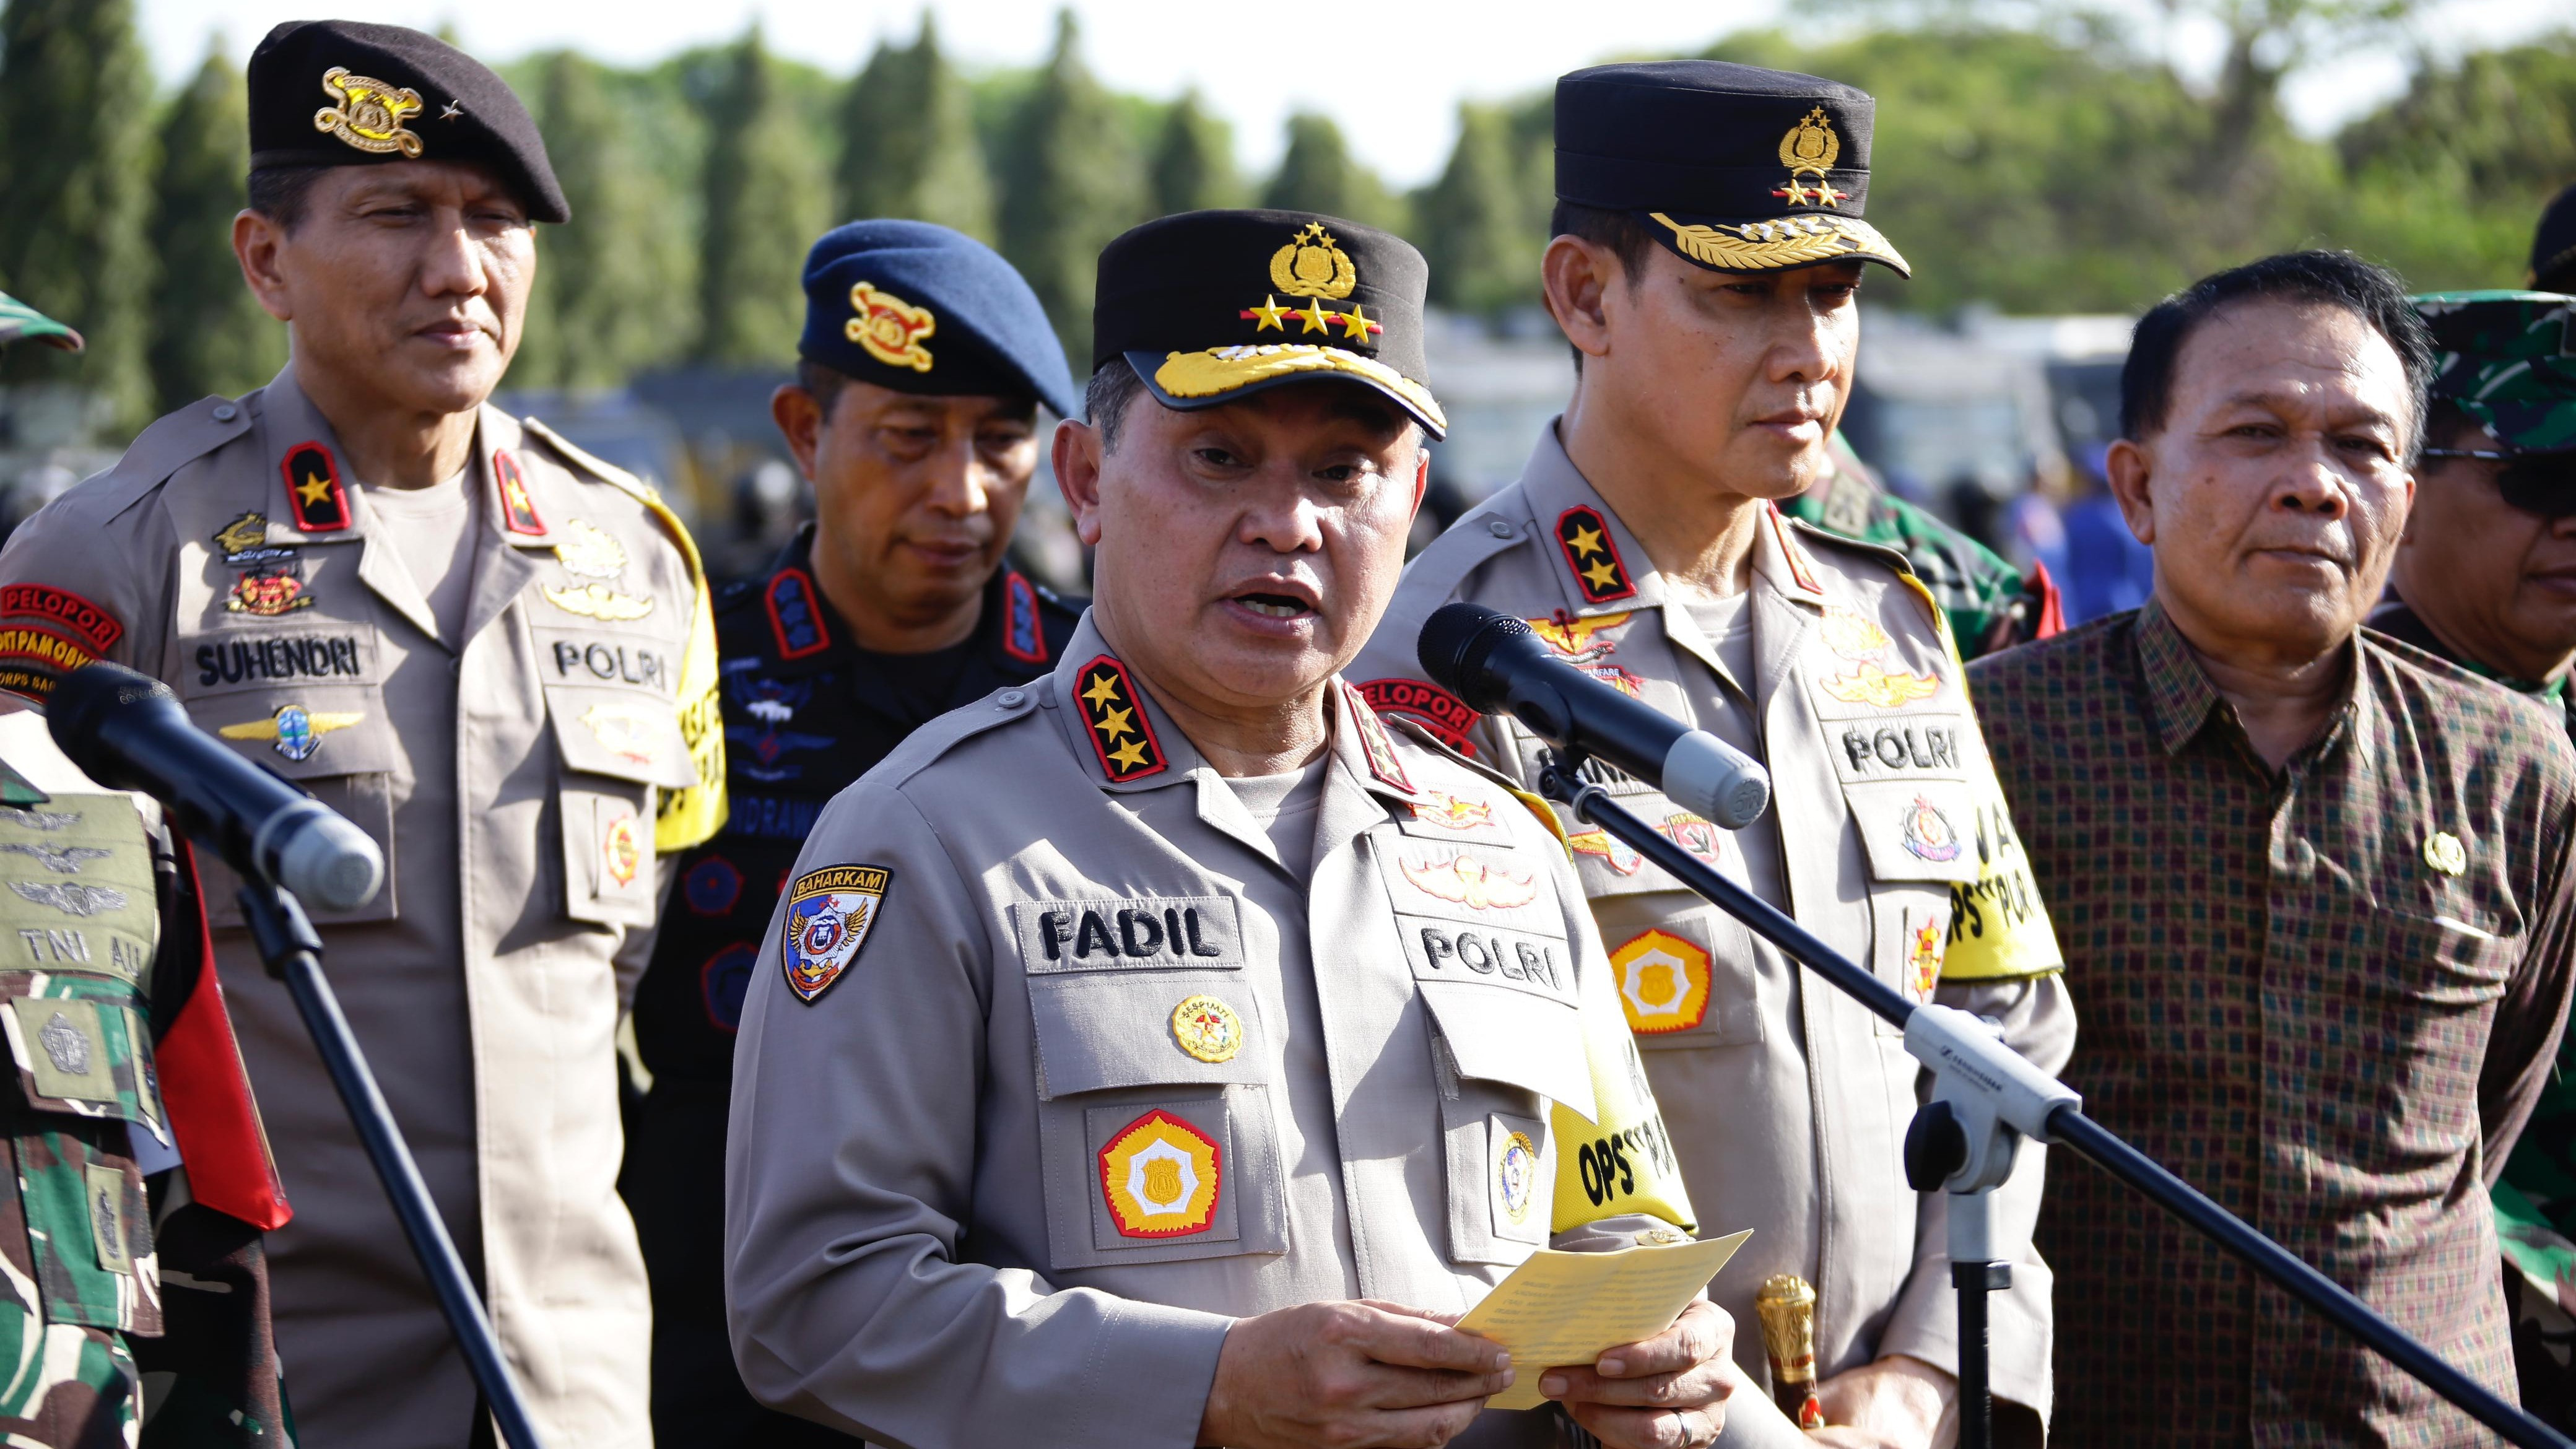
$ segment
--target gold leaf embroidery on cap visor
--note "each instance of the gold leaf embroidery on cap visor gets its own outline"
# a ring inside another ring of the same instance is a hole
[[[1657,211],[1649,216],[1672,232],[1674,245],[1685,257],[1717,270],[1752,272],[1777,270],[1838,260],[1878,259],[1910,277],[1910,266],[1876,229],[1853,217],[1802,216],[1724,226],[1684,225]]]
[[[1157,369],[1153,381],[1165,392],[1176,398],[1216,397],[1257,383],[1297,374],[1340,373],[1364,379],[1387,389],[1441,431],[1446,431],[1445,415],[1428,389],[1380,362],[1336,348],[1282,343],[1217,348],[1202,352],[1172,352]]]

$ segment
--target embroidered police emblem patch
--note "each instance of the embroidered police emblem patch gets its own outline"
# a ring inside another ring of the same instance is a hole
[[[802,1000],[811,1003],[841,977],[863,944],[890,882],[890,872],[881,866],[843,865],[808,872],[791,883],[783,928],[782,959],[787,986]]]
[[[1902,842],[1905,849],[1918,858],[1929,862],[1944,863],[1957,859],[1963,848],[1958,834],[1945,814],[1926,797],[1918,796],[1905,813],[1902,828]]]
[[[1172,1012],[1171,1023],[1177,1044],[1191,1057],[1208,1064],[1221,1064],[1233,1059],[1240,1051],[1245,1035],[1240,1017],[1229,1005],[1214,996],[1198,994],[1185,998]]]
[[[418,159],[425,149],[422,137],[406,128],[404,122],[422,112],[425,104],[418,90],[351,73],[346,67],[333,66],[322,77],[323,90],[338,103],[317,110],[313,119],[314,130],[334,136],[355,149],[373,154],[400,153],[405,159]]]
[[[1556,523],[1556,531],[1565,559],[1587,604],[1599,604],[1633,596],[1636,591],[1627,574],[1606,520],[1599,512],[1585,505],[1566,509]]]
[[[1138,1238],[1168,1238],[1204,1232],[1213,1225],[1221,1187],[1222,1165],[1218,1144],[1188,1121],[1156,1109],[1125,1126],[1098,1154],[1104,1198],[1119,1235]]]
[[[1493,1170],[1496,1197],[1504,1218],[1516,1225],[1526,1222],[1535,1197],[1540,1161],[1539,1149],[1526,1133],[1516,1130],[1500,1132]]]
[[[365,718],[363,712],[315,712],[295,703],[280,706],[270,718],[220,727],[216,733],[226,739],[270,741],[278,754],[295,763],[311,759],[319,750],[322,735],[358,724]]]
[[[1709,953],[1685,938],[1660,930],[1648,930],[1628,940],[1610,954],[1619,991],[1632,1031],[1641,1035],[1657,1035],[1693,1029],[1705,1021],[1710,999],[1713,963]]]
[[[1084,666],[1077,676],[1081,685],[1076,695],[1083,709],[1094,751],[1109,779],[1115,784],[1150,776],[1167,768],[1154,732],[1119,660],[1103,654]]]

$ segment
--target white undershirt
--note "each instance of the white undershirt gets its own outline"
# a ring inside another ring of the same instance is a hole
[[[386,541],[424,599],[438,626],[439,638],[452,649],[459,648],[472,586],[475,528],[480,510],[480,490],[467,485],[475,470],[470,462],[463,471],[438,484],[412,490],[370,486],[365,489],[371,510],[386,519]]]
[[[1684,602],[1691,618],[1737,685],[1731,689],[1709,671],[1684,661],[1685,683],[1703,728],[1753,757],[1767,762],[1754,702],[1759,699],[1751,594],[1743,591],[1726,597],[1696,596]],[[1785,870],[1776,811],[1766,811],[1763,818],[1733,835],[1744,860],[1748,887],[1768,903],[1786,909]]]
[[[1238,799],[1264,830],[1282,864],[1301,881],[1309,876],[1326,769],[1333,756],[1327,750],[1303,768],[1272,775],[1229,778]]]

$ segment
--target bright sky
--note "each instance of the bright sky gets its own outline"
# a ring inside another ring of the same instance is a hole
[[[1574,0],[1477,0],[1473,3],[1403,0],[1175,3],[1170,0],[1075,0],[1089,62],[1113,87],[1165,98],[1192,84],[1235,124],[1240,159],[1257,174],[1276,161],[1286,116],[1301,107],[1333,115],[1363,159],[1397,184],[1412,186],[1437,174],[1454,139],[1457,101],[1513,96],[1543,86],[1562,71],[1609,57],[1699,49],[1722,31],[1775,23],[1795,0]],[[616,63],[645,63],[687,46],[734,37],[756,16],[775,50],[842,73],[854,71],[881,36],[911,36],[924,0],[421,0],[420,4],[342,3],[339,14],[429,27],[451,22],[468,49],[495,61],[566,45]],[[326,10],[314,0],[138,0],[143,31],[158,77],[171,84],[196,66],[209,36],[220,31],[240,58],[273,23]],[[928,0],[950,53],[967,65],[1026,66],[1048,50],[1059,0]],[[2288,97],[2294,122],[2319,134],[2400,89],[2407,69],[2401,47],[2348,56],[2297,80]],[[2425,42],[2444,52],[2509,42],[2576,23],[2576,0],[2451,0],[2418,25]],[[2184,29],[2172,42],[2189,67],[2214,63],[2216,36]],[[2162,13],[2148,0],[2128,0],[2138,14]]]

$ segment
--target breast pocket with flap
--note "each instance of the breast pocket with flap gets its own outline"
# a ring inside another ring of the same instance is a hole
[[[1058,1270],[1284,1252],[1288,1245],[1284,1171],[1273,1115],[1270,1029],[1245,981],[1239,902],[1223,895],[1024,901],[1010,907],[1034,1029],[1041,1156],[1052,1266]]]
[[[567,917],[587,923],[650,926],[656,908],[652,789],[694,786],[698,781],[671,701],[643,690],[547,685],[543,691],[562,766],[557,792],[561,818]]]

